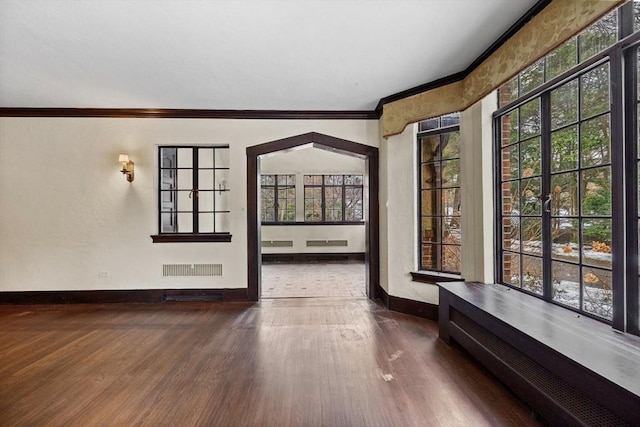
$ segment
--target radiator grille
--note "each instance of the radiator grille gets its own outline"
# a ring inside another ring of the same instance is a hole
[[[344,247],[348,246],[348,241],[346,240],[307,240],[306,242],[306,246],[309,247]]]
[[[163,277],[179,277],[202,276],[222,276],[222,264],[163,264]]]
[[[265,241],[261,242],[262,247],[292,247],[293,245],[293,241],[289,240],[269,240]]]
[[[593,400],[582,392],[566,382],[518,350],[494,335],[458,311],[452,309],[451,316],[451,322],[459,327],[525,378],[531,383],[565,408],[588,426],[628,426],[629,424]]]

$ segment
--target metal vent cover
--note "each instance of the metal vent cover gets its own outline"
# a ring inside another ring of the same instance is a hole
[[[348,241],[346,240],[307,240],[306,242],[306,246],[309,247],[344,247],[348,246]]]
[[[293,247],[293,241],[291,240],[263,240],[265,241],[261,241],[262,248],[263,247]]]
[[[451,310],[451,322],[459,327],[472,337],[541,391],[565,408],[586,426],[618,427],[629,426],[628,423],[571,385],[536,362],[520,351],[496,336],[457,310]]]
[[[177,277],[218,276],[222,276],[222,264],[163,264],[163,277]]]

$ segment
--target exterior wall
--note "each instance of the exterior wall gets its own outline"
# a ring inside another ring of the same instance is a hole
[[[140,289],[153,288],[243,288],[247,286],[246,206],[246,147],[313,131],[375,146],[379,145],[378,121],[318,120],[238,120],[39,118],[0,118],[0,291]],[[214,144],[230,144],[231,168],[228,186],[232,193],[230,227],[233,238],[231,243],[173,243],[153,244],[149,236],[157,232],[157,146],[165,144],[205,145]],[[223,277],[162,278],[162,266],[166,263],[220,263],[223,267]],[[129,184],[119,171],[118,152],[127,152],[135,164],[135,181]],[[99,272],[106,272],[108,277],[99,277]]]
[[[261,240],[265,241],[276,240],[293,240],[293,247],[262,247],[262,253],[361,253],[365,252],[365,225],[268,225],[261,228]],[[365,161],[359,158],[335,153],[315,148],[306,148],[285,153],[281,153],[261,158],[260,165],[261,174],[296,174],[296,222],[304,222],[304,187],[303,176],[311,174],[365,174]],[[306,240],[348,240],[348,246],[326,247],[306,247]]]

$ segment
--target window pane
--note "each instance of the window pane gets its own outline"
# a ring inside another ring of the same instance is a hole
[[[177,180],[176,185],[177,189],[184,190],[193,190],[193,171],[190,169],[178,169],[177,172]]]
[[[612,238],[612,220],[608,219],[585,219],[582,224],[583,254],[584,263],[594,266],[610,269],[612,268],[612,256],[611,252]]]
[[[422,162],[429,162],[440,158],[440,135],[434,135],[421,138],[421,144]]]
[[[439,128],[440,126],[440,119],[439,117],[421,121],[420,124],[420,131],[425,131]]]
[[[440,258],[440,245],[428,244],[423,244],[421,247],[421,254],[422,268],[429,270],[440,270],[440,266],[438,261]]]
[[[214,224],[215,232],[230,232],[230,213],[214,213]]]
[[[541,174],[541,149],[540,136],[527,141],[525,141],[520,144],[521,160],[521,168],[522,177],[527,177],[536,176]]]
[[[551,92],[551,125],[552,129],[576,122],[578,119],[578,80],[573,80],[568,83]]]
[[[214,149],[210,148],[199,148],[198,151],[198,164],[199,168],[214,168]]]
[[[192,168],[193,152],[191,148],[177,148],[177,166],[180,168]]]
[[[429,216],[440,215],[441,209],[442,209],[441,204],[441,190],[423,190],[421,196],[421,204],[422,202],[421,211],[422,215]]]
[[[582,274],[583,298],[583,310],[606,319],[611,319],[613,310],[612,308],[611,271],[598,269],[587,267],[583,267]]]
[[[230,150],[227,148],[215,148],[214,151],[215,168],[230,168]]]
[[[442,248],[443,259],[443,263],[442,270],[446,272],[453,273],[459,273],[461,269],[461,250],[460,246],[454,245],[443,245]]]
[[[177,232],[177,213],[164,213],[164,212],[160,214],[161,227],[161,233],[173,233]]]
[[[585,74],[580,78],[581,90],[581,114],[584,119],[610,110],[609,86],[609,64],[606,63]]]
[[[519,192],[520,185],[518,181],[514,181],[509,183],[502,183],[502,197],[503,215],[519,215],[521,210],[519,201],[520,199],[520,190]]]
[[[161,168],[173,168],[177,167],[177,148],[168,148],[160,148]]]
[[[444,170],[443,172],[442,187],[452,187],[460,185],[459,177],[460,171],[460,160],[448,160],[441,163]]]
[[[553,287],[552,299],[559,303],[576,308],[580,308],[580,270],[579,266],[560,262],[552,262],[552,289]]]
[[[214,233],[214,213],[200,213],[198,216],[198,222],[199,220],[198,227],[200,233]]]
[[[214,194],[215,212],[225,211],[230,211],[230,192],[226,191],[215,191]]]
[[[543,59],[536,62],[524,70],[520,74],[520,94],[521,96],[527,93],[536,88],[544,83],[544,59]]]
[[[502,278],[504,282],[513,286],[519,287],[521,286],[520,269],[520,255],[508,252],[503,252],[502,274]]]
[[[193,215],[190,213],[177,213],[177,225],[176,232],[183,233],[193,233]]]
[[[519,234],[520,226],[520,216],[508,216],[503,218],[502,236],[503,242],[503,247],[505,250],[516,251],[520,251],[520,238]]]
[[[577,124],[551,133],[551,171],[556,172],[574,169],[578,168],[578,129]]]
[[[193,195],[190,189],[183,191],[177,191],[177,209],[180,211],[193,211]]]
[[[585,29],[579,36],[580,54],[580,62],[585,60],[607,48],[614,44],[617,40],[617,10],[616,10],[604,16],[593,24]]]
[[[206,191],[200,190],[198,193],[198,208],[200,212],[209,211],[214,211],[214,191]]]
[[[520,107],[520,138],[524,139],[540,134],[540,129],[541,118],[540,113],[540,99],[538,98]]]
[[[322,175],[305,175],[304,178],[304,185],[322,185]]]
[[[522,289],[538,294],[542,295],[543,290],[542,273],[542,260],[541,258],[523,255],[522,258],[522,270],[523,274],[522,281]]]
[[[275,185],[275,175],[261,175],[261,185]]]
[[[521,224],[522,252],[539,255],[542,255],[542,220],[538,218],[521,218],[520,222]]]
[[[546,59],[547,72],[546,81],[551,80],[569,69],[573,66],[577,64],[577,38],[573,38],[561,45],[549,54]]]
[[[363,216],[363,211],[362,188],[345,187],[345,220],[352,221],[357,221],[362,220]]]
[[[502,135],[502,145],[506,145],[517,142],[519,138],[519,124],[518,120],[519,114],[519,110],[517,109],[501,117]]]
[[[442,190],[443,200],[442,214],[446,216],[460,216],[461,202],[460,188],[456,188],[454,189],[446,189]]]
[[[558,217],[559,216],[576,216],[579,214],[578,209],[578,172],[570,172],[554,175],[553,174],[551,179],[552,199],[550,205],[551,215]]]
[[[325,185],[342,185],[343,181],[343,176],[341,175],[325,175],[324,177],[324,181]]]
[[[610,162],[610,134],[609,113],[582,123],[581,130],[582,167],[586,167],[607,164]]]
[[[304,189],[305,199],[305,221],[322,221],[322,188],[311,188],[307,187]]]
[[[441,242],[441,218],[437,217],[422,217],[422,242]]]
[[[205,169],[203,170],[198,170],[198,188],[202,190],[214,190],[214,169]]]
[[[422,182],[421,187],[426,189],[431,188],[435,188],[439,187],[440,164],[431,163],[427,163],[422,165],[422,172],[421,174],[422,178]]]
[[[506,180],[515,179],[519,177],[519,145],[513,145],[502,149],[502,179],[506,181]]]
[[[215,173],[214,181],[215,183],[215,188],[216,190],[220,190],[229,189],[228,183],[230,171],[225,169],[220,170],[216,168]]]
[[[586,170],[582,172],[582,203],[583,215],[606,216],[611,216],[611,190],[610,167],[599,168]]]
[[[460,156],[460,143],[459,132],[454,132],[446,133],[441,135],[442,155],[443,159],[456,158]]]
[[[522,215],[541,215],[541,205],[540,201],[541,187],[540,178],[533,178],[531,179],[522,180],[520,192],[521,196],[520,201],[520,205],[522,209]]]
[[[572,218],[554,218],[551,220],[552,238],[552,258],[567,261],[579,262],[580,261],[578,233],[578,219]]]

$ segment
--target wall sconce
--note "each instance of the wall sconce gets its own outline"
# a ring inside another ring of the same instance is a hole
[[[119,161],[122,166],[121,172],[125,175],[128,182],[132,182],[134,179],[134,162],[130,160],[128,155],[122,152],[119,156]]]

